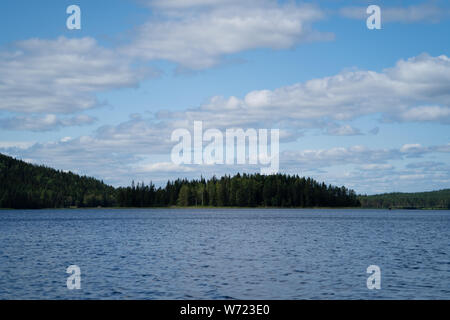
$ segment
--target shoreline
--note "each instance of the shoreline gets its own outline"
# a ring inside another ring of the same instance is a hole
[[[94,207],[60,208],[41,208],[37,209],[29,208],[20,209],[8,208],[0,208],[0,211],[13,211],[24,210],[29,211],[52,210],[102,210],[106,209],[113,210],[159,210],[163,209],[186,210],[190,209],[205,210],[217,209],[220,210],[291,210],[375,210],[398,211],[429,211],[436,210],[449,211],[450,209],[446,208],[381,208],[359,207],[226,207],[204,206],[189,206],[185,207],[179,206],[171,206],[169,207]]]

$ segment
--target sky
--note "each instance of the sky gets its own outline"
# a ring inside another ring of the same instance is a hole
[[[280,129],[280,172],[312,177],[330,184],[349,187],[362,194],[427,191],[450,188],[450,3],[444,0],[398,1],[329,0],[323,1],[225,0],[13,0],[3,0],[0,5],[0,152],[33,163],[95,177],[115,186],[129,185],[132,180],[163,185],[168,179],[220,176],[239,172],[257,173],[261,168],[248,164],[239,165],[175,164],[170,157],[175,143],[170,137],[176,129],[185,128],[192,132],[194,121],[203,121],[203,127],[223,132],[231,128]],[[76,4],[81,10],[81,29],[68,30],[66,8]],[[368,5],[379,5],[381,12],[381,29],[369,29],[366,22]]]

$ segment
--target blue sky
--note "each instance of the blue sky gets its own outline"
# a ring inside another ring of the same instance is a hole
[[[127,185],[133,180],[159,183],[179,177],[192,178],[238,172],[259,172],[258,168],[250,166],[198,165],[177,166],[170,162],[172,143],[169,138],[174,129],[182,127],[192,130],[193,121],[202,119],[207,127],[223,130],[231,127],[252,128],[279,128],[286,135],[281,139],[280,171],[313,177],[324,182],[351,187],[360,193],[433,190],[450,187],[449,159],[450,147],[450,65],[449,52],[450,6],[447,1],[324,1],[148,0],[44,1],[6,0],[0,4],[0,152],[32,162],[94,176],[114,185]],[[366,9],[371,3],[381,7],[382,30],[368,30]],[[81,8],[81,30],[68,30],[66,8],[74,3]]]

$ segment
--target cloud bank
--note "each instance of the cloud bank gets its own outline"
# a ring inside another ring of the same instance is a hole
[[[0,110],[25,113],[72,113],[92,108],[100,104],[96,97],[96,93],[127,87],[136,87],[143,78],[148,74],[146,70],[132,68],[129,59],[116,53],[115,51],[101,47],[93,38],[70,39],[63,37],[53,40],[32,39],[15,43],[12,48],[0,52]]]
[[[324,18],[324,12],[314,5],[280,4],[275,1],[219,1],[195,0],[193,1],[152,1],[146,2],[149,6],[159,9],[163,18],[150,20],[136,30],[133,41],[121,50],[124,54],[146,60],[164,59],[178,64],[183,67],[191,69],[204,69],[218,64],[224,56],[252,49],[267,48],[277,50],[291,48],[302,42],[333,39],[333,35],[329,33],[320,33],[312,28],[313,23]]]

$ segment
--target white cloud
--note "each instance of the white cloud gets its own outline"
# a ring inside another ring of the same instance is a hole
[[[2,127],[10,129],[38,131],[55,129],[62,126],[86,123],[90,121],[86,119],[56,119],[55,114],[66,113],[75,113],[104,104],[96,98],[98,93],[121,88],[135,87],[146,77],[153,74],[148,68],[137,68],[136,64],[152,60],[163,59],[175,62],[184,67],[200,69],[215,65],[226,55],[250,49],[261,48],[283,49],[292,47],[301,42],[320,37],[311,27],[312,23],[323,18],[323,12],[313,5],[279,4],[275,1],[220,1],[198,0],[182,1],[173,0],[169,1],[141,1],[151,7],[155,12],[147,23],[139,27],[131,43],[111,49],[99,45],[95,39],[89,37],[71,39],[60,37],[54,40],[32,39],[17,42],[0,49],[0,111],[31,115],[1,119]],[[46,114],[39,117],[35,114]]]
[[[192,172],[196,171],[191,167],[188,167],[175,164],[171,162],[160,162],[156,163],[150,163],[137,165],[135,169],[139,172],[151,173],[156,172],[176,173],[179,172]]]
[[[291,48],[301,42],[315,40],[330,40],[333,36],[329,34],[321,34],[310,27],[312,23],[323,18],[325,14],[318,8],[311,5],[279,4],[275,1],[233,1],[229,3],[222,1],[203,1],[175,1],[158,1],[149,3],[160,9],[184,9],[178,13],[159,11],[165,17],[160,20],[152,19],[139,28],[133,41],[121,51],[127,54],[147,60],[164,59],[177,63],[184,67],[195,69],[207,68],[219,63],[223,56],[247,50],[259,48],[284,49]],[[185,8],[193,7],[206,6],[203,10],[186,11]]]
[[[400,148],[400,152],[405,153],[412,153],[410,152],[416,153],[420,153],[424,152],[425,149],[424,148],[421,144],[405,144]]]
[[[54,114],[48,114],[43,116],[18,116],[7,118],[0,119],[0,128],[8,130],[38,131],[48,131],[56,129],[61,127],[74,126],[80,126],[92,124],[96,121],[96,118],[91,117],[87,115],[80,115],[72,117],[59,117]]]
[[[161,112],[155,120],[147,120],[136,114],[127,121],[115,126],[103,126],[92,134],[51,143],[37,144],[20,149],[18,144],[4,144],[1,151],[61,169],[71,170],[101,178],[113,184],[127,184],[132,177],[147,176],[175,177],[182,173],[214,172],[217,167],[203,168],[175,167],[161,159],[153,159],[154,163],[141,163],[151,155],[168,155],[174,144],[170,140],[171,132],[178,127],[191,129],[193,120],[204,120],[204,128],[216,128],[221,129],[233,127],[250,128],[282,128],[284,136],[293,141],[292,134],[301,135],[300,129],[318,127],[328,130],[330,134],[356,134],[358,130],[340,122],[370,114],[381,113],[398,121],[442,121],[448,117],[445,111],[450,101],[450,59],[446,56],[433,57],[424,55],[406,60],[401,60],[394,67],[381,72],[367,71],[346,71],[333,76],[312,80],[273,90],[255,90],[242,97],[214,97],[208,103],[197,108],[175,113]],[[450,145],[427,147],[417,144],[408,144],[396,149],[372,149],[362,146],[317,150],[285,151],[281,157],[281,167],[285,170],[292,170],[300,174],[307,170],[318,172],[327,168],[352,164],[372,166],[357,169],[372,182],[377,181],[377,187],[392,181],[380,178],[379,171],[389,169],[390,161],[422,157],[434,153],[450,153]],[[65,125],[78,123],[76,117],[60,117],[52,113],[40,117],[33,114],[29,118],[17,116],[15,120],[22,120],[21,125],[31,130],[39,130],[56,125],[64,119]],[[443,172],[435,172],[434,181],[444,181],[447,177],[439,177]],[[356,177],[352,181],[352,171],[346,170],[350,183],[357,184]],[[225,173],[238,167],[219,168]],[[423,174],[405,171],[402,175]],[[336,182],[348,180],[336,176]],[[408,168],[413,171],[418,169]]]
[[[410,163],[405,167],[412,169],[425,169],[428,171],[437,170],[441,170],[449,166],[442,162],[430,161],[419,161],[421,162],[416,162]]]
[[[400,175],[397,177],[401,180],[412,180],[423,179],[427,176],[424,174],[407,174],[403,175]]]
[[[399,148],[373,149],[361,146],[356,146],[344,148],[338,148],[285,152],[279,157],[284,160],[281,165],[283,171],[310,176],[318,180],[337,185],[344,185],[354,189],[358,192],[371,194],[376,193],[397,191],[411,192],[440,189],[450,184],[450,167],[442,163],[441,164],[428,160],[405,165],[405,161],[412,158],[419,159],[435,159],[438,155],[443,158],[450,156],[450,145],[440,145],[425,147],[418,144],[408,144]]]
[[[243,98],[233,97],[214,97],[207,103],[197,108],[181,112],[159,114],[160,119],[182,119],[186,121],[204,120],[207,125],[220,128],[227,127],[252,127],[257,126],[274,127],[279,126],[295,128],[322,127],[330,127],[330,121],[346,121],[366,115],[382,113],[387,119],[399,121],[431,121],[448,123],[450,119],[449,109],[450,101],[450,59],[444,55],[434,57],[424,54],[407,60],[401,60],[392,68],[386,69],[381,72],[369,71],[345,71],[333,76],[311,80],[272,90],[259,90],[250,92]],[[356,134],[360,132],[345,124],[339,128],[329,129],[329,133],[342,134]],[[435,106],[429,108],[423,105]]]
[[[328,149],[305,150],[295,151],[285,151],[280,156],[283,165],[287,167],[293,166],[302,170],[312,170],[316,168],[324,168],[333,166],[337,166],[353,164],[360,164],[362,169],[369,170],[382,169],[386,170],[392,167],[388,162],[394,160],[402,160],[412,158],[420,158],[427,154],[444,153],[442,154],[450,153],[450,144],[446,145],[441,145],[426,147],[419,144],[406,144],[398,148],[372,149],[365,146],[358,145],[350,147],[336,147]]]
[[[364,170],[389,170],[394,168],[394,166],[390,164],[365,164],[367,165],[363,165],[360,167]]]
[[[397,117],[398,120],[411,122],[415,121],[420,122],[426,122],[428,121],[433,122],[437,122],[450,123],[450,107],[432,106],[418,106],[420,107],[415,107],[400,113]]]
[[[130,59],[119,55],[115,51],[99,46],[93,38],[70,39],[61,37],[55,40],[32,39],[15,43],[11,49],[0,51],[0,110],[25,113],[71,113],[91,108],[99,104],[95,94],[99,92],[120,88],[137,86],[140,80],[148,74],[148,70],[142,69],[138,70],[131,67]]]
[[[252,0],[251,1],[247,0],[140,0],[140,2],[151,7],[153,7],[167,10],[174,9],[185,9],[199,7],[212,7],[226,5],[234,4],[256,2]],[[259,0],[262,2],[263,0]]]
[[[331,135],[342,136],[346,136],[359,135],[361,134],[360,130],[349,125],[335,126],[337,125],[332,125],[327,128],[327,133]]]
[[[359,164],[365,165],[369,163],[384,163],[389,160],[397,159],[402,159],[403,155],[396,149],[371,149],[365,146],[357,145],[358,146],[346,147],[338,147],[326,149],[291,151],[285,151],[280,157],[282,165],[290,166],[294,166],[301,170],[312,170],[318,168],[324,168],[338,165]]]
[[[32,146],[36,142],[18,141],[0,141],[0,149],[6,150],[7,149],[26,149]]]
[[[64,137],[59,141],[63,142],[67,142],[73,139],[71,138],[73,137],[68,136],[66,137]]]
[[[119,125],[104,127],[96,131],[93,135],[74,138],[67,137],[55,142],[47,143],[25,144],[13,142],[9,143],[0,143],[0,152],[27,159],[33,159],[34,163],[44,164],[63,170],[69,170],[103,179],[109,183],[116,185],[127,185],[132,180],[162,182],[182,176],[196,178],[201,174],[205,176],[220,175],[241,172],[259,172],[260,167],[252,165],[232,166],[177,166],[168,161],[173,143],[169,140],[172,127],[166,123],[156,123],[147,121],[139,117],[135,117]],[[423,186],[442,184],[449,175],[448,166],[434,166],[434,171],[422,166],[409,167],[405,169],[394,167],[392,162],[403,163],[407,159],[423,159],[422,162],[439,155],[450,154],[450,144],[444,145],[428,146],[412,143],[396,148],[374,149],[363,146],[341,147],[292,151],[283,151],[280,156],[280,170],[284,172],[311,176],[327,182],[354,187],[363,192],[370,192],[380,190],[392,190],[392,186],[409,187],[398,182],[399,175],[426,174],[425,180],[411,180]],[[384,174],[389,169],[389,175]]]

